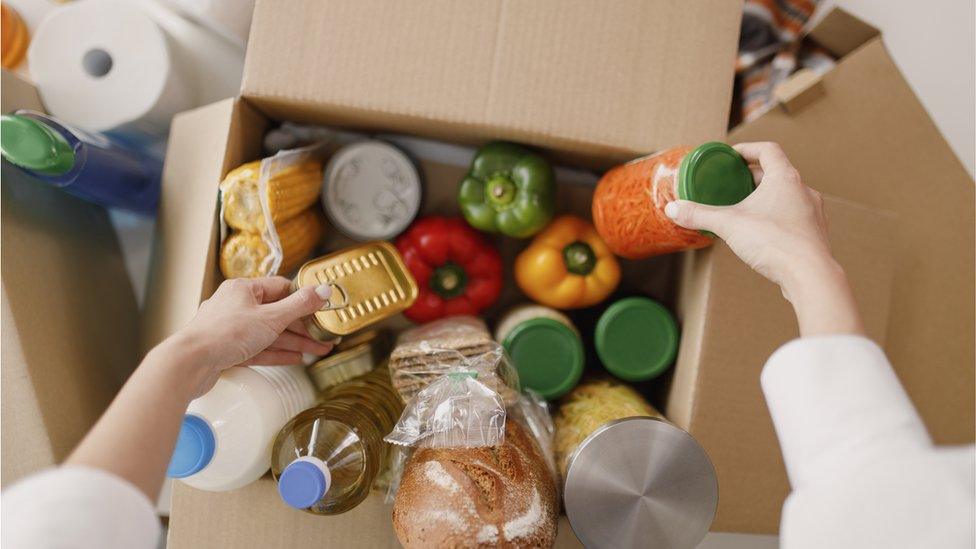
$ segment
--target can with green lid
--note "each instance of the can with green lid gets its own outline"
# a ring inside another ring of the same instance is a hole
[[[494,337],[505,347],[516,367],[522,387],[532,389],[548,400],[559,398],[576,386],[584,369],[585,357],[582,341],[578,331],[567,316],[551,308],[533,304],[528,304],[512,308],[501,318]]]
[[[606,309],[597,322],[594,338],[597,354],[606,369],[615,376],[623,380],[632,382],[648,380],[662,374],[673,363],[677,352],[679,337],[678,326],[672,314],[659,303],[644,297],[630,297],[618,301]]]

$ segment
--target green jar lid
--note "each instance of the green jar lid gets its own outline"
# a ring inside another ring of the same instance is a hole
[[[584,349],[579,336],[569,327],[555,320],[547,318],[534,318],[520,323],[507,335],[502,343],[514,362],[522,387],[530,388],[549,400],[558,398],[565,394],[577,384],[582,374],[584,365]]]
[[[17,166],[47,175],[58,175],[68,172],[74,166],[75,156],[72,147],[57,131],[42,122],[20,115],[3,115],[0,119],[0,150],[5,159]]]
[[[747,197],[755,188],[752,174],[745,159],[730,146],[719,142],[708,142],[694,149],[683,158],[679,168],[678,194],[680,199],[688,200],[704,204],[723,206],[735,204]]]
[[[653,300],[641,297],[631,297],[619,301],[610,306],[599,318],[595,332],[595,348],[606,369],[618,378],[628,381],[642,381],[658,376],[674,362],[678,345],[678,328],[674,318],[668,310]]]

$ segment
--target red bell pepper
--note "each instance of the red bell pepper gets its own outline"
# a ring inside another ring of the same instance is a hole
[[[413,321],[421,323],[452,315],[475,315],[496,302],[502,287],[502,261],[499,253],[489,241],[459,218],[433,217],[420,218],[397,240],[396,245],[407,267],[414,277],[419,287],[419,299],[403,314]]]

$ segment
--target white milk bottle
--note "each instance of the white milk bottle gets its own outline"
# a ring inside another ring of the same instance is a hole
[[[256,480],[268,471],[271,461],[271,446],[278,431],[294,416],[314,404],[316,398],[314,389],[302,366],[255,366],[231,368],[223,372],[214,387],[207,393],[191,402],[186,413],[167,473],[168,477],[181,479],[184,483],[199,489],[213,491],[225,491],[240,488]]]

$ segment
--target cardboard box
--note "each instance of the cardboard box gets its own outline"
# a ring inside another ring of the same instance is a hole
[[[898,221],[839,212],[835,203],[828,203],[833,249],[851,278],[871,338],[882,344],[937,444],[973,442],[974,432],[974,191],[973,182],[924,111],[888,55],[877,30],[841,10],[833,10],[810,34],[840,59],[835,69],[818,79],[799,73],[781,91],[783,104],[755,121],[731,131],[729,142],[778,141],[810,186],[825,193],[894,213]],[[775,348],[797,334],[792,312],[775,287],[744,267],[723,245],[687,256],[678,303],[685,330],[665,413],[701,441],[717,467],[721,493],[714,531],[777,533],[781,506],[790,488],[758,381],[762,365]]]
[[[4,486],[28,474],[62,461],[99,417],[138,362],[138,310],[115,233],[105,210],[53,188],[29,179],[5,164],[2,175],[2,224],[0,250],[2,265],[2,361],[2,482]],[[2,110],[6,113],[22,108],[44,110],[34,87],[4,69],[2,76]]]
[[[166,168],[152,280],[148,296],[145,345],[150,346],[184,324],[219,282],[216,185],[224,174],[242,162],[260,157],[260,137],[275,119],[322,123],[367,131],[402,132],[474,145],[497,136],[537,145],[564,162],[600,166],[681,142],[694,143],[721,137],[727,113],[740,7],[719,1],[691,5],[671,0],[619,3],[598,13],[562,9],[557,2],[489,2],[486,7],[426,6],[296,0],[285,3],[257,3],[241,97],[179,115],[174,122]],[[714,530],[775,532],[786,487],[776,442],[758,384],[758,371],[772,350],[796,335],[794,316],[776,288],[749,272],[723,245],[701,252],[624,265],[627,285],[674,305],[676,262],[682,262],[676,306],[683,321],[684,337],[672,383],[657,384],[667,411],[702,440],[719,470],[720,510]],[[214,495],[178,485],[174,491],[169,540],[173,547],[241,546],[395,546],[387,508],[374,496],[352,512],[335,517],[314,517],[287,509],[276,497],[273,482],[268,477],[238,491]],[[828,202],[835,250],[851,276],[873,338],[885,340],[894,250],[889,244],[897,222],[890,213],[831,198]],[[459,169],[425,161],[426,210],[442,212],[452,207]],[[589,209],[589,188],[561,185],[562,205],[585,215]],[[640,29],[650,23],[667,36],[651,54]],[[558,546],[579,545],[563,518]],[[472,28],[486,28],[486,47],[473,48]],[[530,35],[516,31],[541,27],[562,31]],[[599,40],[610,40],[600,56],[589,55]],[[621,60],[609,76],[603,69],[609,58]],[[537,71],[524,81],[511,80],[527,68]],[[720,56],[726,65],[701,72]],[[516,82],[522,93],[509,95],[508,82]],[[697,93],[724,85],[724,94]],[[860,177],[847,183],[874,188]],[[646,85],[630,88],[626,75]],[[601,39],[583,42],[579,36],[597,36]],[[705,121],[691,112],[710,112]],[[913,215],[898,223],[916,223]],[[650,57],[637,60],[634,50]],[[669,96],[672,88],[686,92]]]

